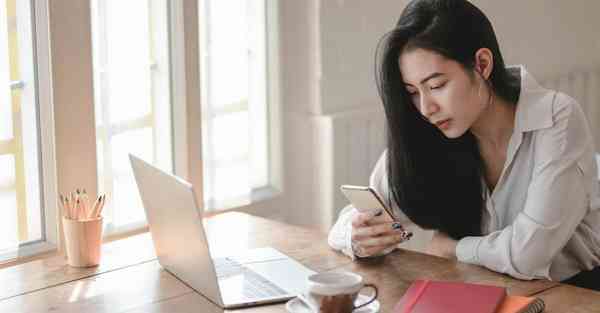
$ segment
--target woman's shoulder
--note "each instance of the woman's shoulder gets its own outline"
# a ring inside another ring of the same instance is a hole
[[[584,136],[590,136],[589,128],[587,119],[581,105],[576,99],[565,93],[556,90],[554,100],[552,103],[552,128],[550,132],[554,131],[555,133],[562,134],[565,136],[575,135]]]
[[[554,100],[552,104],[553,112],[553,119],[555,123],[567,119],[573,119],[571,118],[580,119],[585,119],[582,108],[580,104],[576,99],[569,95],[565,93],[558,91],[554,91],[555,95]]]
[[[537,151],[544,151],[546,157],[562,155],[563,157],[574,152],[583,152],[593,146],[593,140],[589,125],[584,112],[578,101],[566,93],[556,91],[552,91],[554,94],[553,100],[550,105],[552,109],[550,116],[552,121],[548,121],[548,127],[540,129],[534,133],[536,145],[541,145],[544,147],[538,147]]]

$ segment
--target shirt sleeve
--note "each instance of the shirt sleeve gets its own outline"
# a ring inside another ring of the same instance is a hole
[[[534,139],[534,168],[524,207],[511,224],[503,229],[481,237],[465,237],[459,241],[456,250],[458,260],[465,262],[484,266],[495,271],[505,273],[520,279],[530,279],[543,278],[550,279],[550,268],[552,261],[572,236],[589,209],[590,179],[582,168],[586,158],[593,154],[588,151],[592,145],[583,114],[574,100],[569,98],[555,108],[553,127],[539,130]]]
[[[352,250],[351,238],[352,232],[352,217],[359,212],[350,204],[341,210],[336,222],[331,229],[328,236],[328,244],[335,250],[340,251],[348,256],[353,260],[357,258]],[[382,154],[376,164],[371,174],[369,181],[369,185],[381,196],[386,200],[390,196],[387,191],[387,184],[386,161],[387,155],[386,150]],[[412,223],[406,217],[397,207],[394,201],[392,201],[392,206],[398,220],[405,226]],[[396,247],[393,247],[385,250],[376,256],[384,255],[393,251]]]

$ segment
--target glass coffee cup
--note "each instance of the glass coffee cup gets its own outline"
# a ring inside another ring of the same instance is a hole
[[[351,272],[330,272],[313,274],[307,278],[305,293],[300,297],[313,312],[332,313],[348,313],[368,305],[377,299],[378,292],[377,287],[372,284],[368,284],[364,283],[362,276]],[[357,298],[361,290],[368,288],[373,290],[371,298],[363,303],[356,303]]]

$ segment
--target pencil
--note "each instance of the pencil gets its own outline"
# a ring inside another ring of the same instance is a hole
[[[81,220],[82,205],[81,201],[78,196],[76,202],[76,220]]]
[[[72,192],[70,192],[69,195],[69,214],[71,219],[73,219],[75,218],[74,211],[74,204],[75,206],[74,200],[74,196]]]
[[[101,201],[100,203],[98,212],[97,217],[101,217],[102,211],[104,207],[106,198],[106,195],[102,195],[101,197]]]
[[[65,212],[66,216],[68,219],[72,219],[72,215],[71,211],[70,202],[68,197],[65,197]]]
[[[62,194],[59,194],[59,198],[61,205],[61,215],[64,217],[66,217],[65,203],[64,198]]]
[[[100,203],[102,196],[99,196],[96,200],[90,213],[89,218],[96,218],[97,216]]]
[[[77,220],[81,220],[83,217],[82,215],[84,207],[83,206],[83,199],[82,194],[80,189],[77,189],[76,192],[76,218]]]
[[[85,189],[83,189],[82,191],[81,200],[82,198],[83,213],[84,217],[82,218],[88,218],[89,214],[90,214],[89,210],[90,208],[89,203],[89,199],[87,193]]]

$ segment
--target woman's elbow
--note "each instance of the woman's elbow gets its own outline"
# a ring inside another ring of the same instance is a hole
[[[533,255],[529,253],[518,253],[512,256],[511,267],[507,272],[509,275],[522,280],[545,279],[549,279],[549,271],[551,262],[551,258],[538,255]]]

